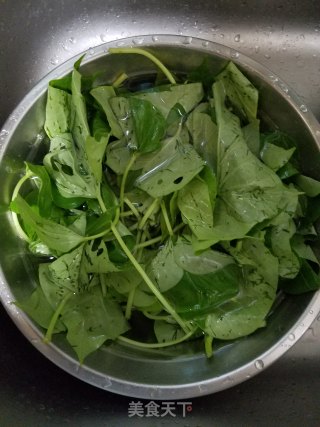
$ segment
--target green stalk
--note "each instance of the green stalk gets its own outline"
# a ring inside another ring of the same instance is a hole
[[[146,312],[148,311],[143,311],[144,316],[152,320],[165,320],[172,319],[170,315],[154,315],[150,313]]]
[[[151,348],[149,349],[156,348],[160,348],[172,346],[180,343],[192,337],[196,330],[196,328],[188,332],[182,337],[178,339],[162,343],[146,343],[134,340],[121,336],[120,336],[116,339],[118,340],[125,343],[130,344],[137,347],[144,348]]]
[[[124,81],[128,79],[128,75],[125,73],[121,73],[114,82],[112,86],[116,88],[118,88]]]
[[[161,208],[163,216],[168,232],[171,237],[173,236],[173,231],[170,222],[167,212],[167,211],[164,200],[162,200],[161,203]]]
[[[134,297],[136,288],[134,287],[129,293],[128,297],[127,302],[125,313],[125,317],[128,321],[131,317],[133,302]]]
[[[128,227],[129,230],[131,231],[135,231],[138,227],[138,223],[134,223],[133,225]]]
[[[172,316],[185,332],[188,333],[189,329],[187,325],[170,304],[150,279],[146,273],[132,254],[120,235],[116,228],[112,223],[111,229],[119,244],[124,252],[135,268],[147,285],[152,292],[163,306],[168,313]]]
[[[124,203],[128,206],[132,213],[136,216],[139,221],[140,218],[140,214],[139,212],[131,201],[126,197],[124,197]]]
[[[137,252],[136,253],[136,248],[134,248],[133,253],[136,254],[136,258],[139,263],[141,262],[143,252],[143,248],[138,248]],[[146,242],[145,241],[147,237],[147,233],[144,231],[143,230],[142,235],[140,241],[140,243]]]
[[[145,214],[141,220],[138,226],[138,229],[142,230],[147,221],[152,214],[158,207],[159,203],[159,199],[157,197],[151,204],[147,210]]]
[[[136,153],[134,153],[131,157],[127,165],[125,170],[121,181],[120,192],[120,198],[119,196],[120,202],[120,211],[122,212],[123,210],[124,200],[125,186],[128,174],[133,164],[136,159],[138,154]]]
[[[212,347],[213,337],[209,335],[205,335],[204,341],[205,345],[205,351],[207,358],[209,358],[213,356],[213,351]]]
[[[160,242],[162,241],[162,236],[158,236],[154,238],[141,243],[135,245],[134,250],[147,247]]]
[[[142,55],[146,57],[154,63],[163,73],[167,78],[171,84],[176,84],[176,82],[172,74],[164,64],[152,54],[144,49],[131,47],[129,48],[109,48],[109,53],[114,54],[138,54]]]
[[[111,228],[109,228],[95,235],[87,236],[86,235],[83,239],[83,242],[97,239],[98,238],[105,236],[109,231],[110,233]]]
[[[65,296],[60,302],[50,321],[50,323],[46,333],[44,339],[43,338],[44,343],[48,343],[51,341],[53,332],[56,324],[61,313],[69,299],[74,295],[71,291],[70,293],[66,294]]]
[[[102,212],[106,212],[106,207],[102,198],[101,191],[101,185],[99,185],[99,191],[97,191],[97,200],[101,208]]]
[[[105,297],[107,293],[106,286],[105,277],[103,273],[101,273],[99,274],[100,282],[101,286],[102,296]]]
[[[123,218],[127,217],[134,216],[133,212],[130,210],[129,211],[125,211],[120,214],[120,217]]]
[[[20,238],[21,238],[30,244],[31,240],[30,239],[21,226],[20,223],[18,216],[15,212],[11,212],[12,218],[13,223]],[[14,200],[18,195],[23,184],[33,176],[33,174],[29,169],[24,176],[18,181],[13,191],[11,201],[15,201]]]

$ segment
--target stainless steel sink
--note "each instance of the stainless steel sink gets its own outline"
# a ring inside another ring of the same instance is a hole
[[[254,1],[186,1],[122,0],[114,1],[36,0],[25,2],[21,0],[0,0],[0,127],[14,107],[35,83],[59,64],[83,51],[108,41],[129,36],[136,37],[138,44],[142,35],[156,33],[185,35],[187,44],[191,41],[190,37],[198,37],[224,44],[259,61],[289,84],[320,121],[320,2],[308,0],[302,3],[287,1],[269,1],[264,5]],[[0,344],[0,426],[52,426],[59,425],[96,426],[140,425],[222,426],[246,426],[295,425],[318,426],[320,418],[319,394],[320,390],[320,320],[315,322],[302,339],[275,364],[251,380],[220,393],[192,400],[192,409],[183,416],[182,407],[176,401],[174,416],[169,414],[164,417],[129,417],[130,402],[139,400],[113,395],[80,382],[57,368],[39,354],[20,334],[0,307]]]

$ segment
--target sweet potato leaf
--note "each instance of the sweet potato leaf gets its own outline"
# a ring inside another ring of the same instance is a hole
[[[161,149],[154,154],[153,158],[146,162],[142,170],[142,174],[137,179],[135,185],[146,192],[153,197],[162,197],[180,189],[193,179],[203,168],[204,162],[191,145],[187,143],[183,143],[178,135],[164,141]]]
[[[74,295],[69,301],[62,314],[61,319],[66,326],[67,330],[67,339],[75,351],[81,363],[91,353],[99,348],[108,339],[113,340],[128,330],[129,326],[120,308],[117,303],[109,299],[105,298],[98,292],[91,292],[93,291]]]
[[[278,262],[276,257],[274,257],[261,241],[257,239],[243,239],[242,246],[236,255],[237,260],[243,265],[241,279],[239,275],[240,290],[237,296],[222,304],[205,317],[199,318],[197,324],[209,335],[215,338],[226,340],[233,339],[248,335],[252,333],[256,330],[266,325],[266,317],[274,301],[276,294],[278,276],[277,275]]]
[[[163,90],[160,92],[147,92],[139,94],[140,93],[135,94],[134,97],[139,99],[148,101],[158,109],[166,120],[169,114],[172,109],[176,104],[180,104],[183,108],[186,113],[189,113],[202,100],[204,94],[202,84],[198,82],[186,84],[170,86],[168,90]]]
[[[129,100],[130,112],[133,119],[133,127],[137,144],[137,151],[141,153],[148,153],[156,150],[160,148],[160,141],[164,138],[166,127],[166,123],[162,114],[149,101],[131,97]]]
[[[42,242],[50,248],[61,253],[65,253],[68,252],[83,242],[83,236],[80,235],[71,230],[67,227],[56,223],[50,220],[41,217],[35,212],[31,208],[24,200],[21,196],[18,195],[11,204],[11,209],[19,214],[25,223],[27,223],[34,231]]]
[[[49,85],[48,90],[46,108],[46,117],[44,127],[45,130],[50,139],[56,136],[61,134],[70,132],[71,120],[70,108],[71,106],[71,95],[66,92],[66,91],[55,88]]]
[[[234,63],[230,62],[225,68],[216,78],[216,80],[222,83],[228,100],[237,114],[242,118],[246,118],[250,122],[256,119],[258,106],[258,91],[248,79],[244,75]]]
[[[200,240],[206,240],[207,236],[212,232],[213,226],[213,208],[210,196],[210,192],[206,182],[199,177],[196,177],[183,187],[178,193],[178,206],[181,212],[183,221],[188,224],[195,236]]]

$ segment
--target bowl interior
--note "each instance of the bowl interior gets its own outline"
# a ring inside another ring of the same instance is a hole
[[[37,269],[25,246],[16,235],[7,207],[10,201],[12,191],[24,168],[24,160],[34,160],[44,148],[42,143],[46,90],[47,82],[54,77],[51,73],[24,100],[17,110],[16,120],[9,119],[6,128],[9,132],[1,149],[0,178],[1,185],[0,200],[0,233],[1,237],[0,256],[2,279],[0,296],[10,315],[30,341],[50,359],[67,371],[90,383],[121,394],[147,398],[184,398],[221,390],[250,377],[279,357],[291,345],[287,334],[297,331],[293,341],[301,335],[311,322],[313,316],[306,314],[314,304],[319,304],[319,298],[311,293],[296,297],[285,297],[270,316],[266,327],[248,337],[231,342],[217,344],[215,356],[208,361],[203,353],[202,342],[197,341],[161,350],[139,350],[127,345],[114,343],[106,346],[87,358],[85,363],[81,368],[63,336],[56,335],[52,344],[46,345],[41,342],[42,331],[36,326],[10,302],[28,295],[37,281]],[[211,43],[195,40],[186,46],[179,38],[160,37],[158,41],[146,40],[145,45],[163,61],[169,69],[177,73],[186,73],[199,66],[206,57],[213,73],[217,73],[231,59],[235,61],[260,91],[260,105],[261,115],[266,125],[279,128],[293,136],[299,145],[303,171],[316,178],[320,179],[320,164],[319,147],[316,136],[317,125],[311,114],[303,109],[292,92],[282,90],[278,80],[274,79],[268,71],[249,59],[235,54],[227,48]],[[130,75],[148,74],[156,72],[154,66],[147,58],[137,58],[133,55],[105,55],[106,48],[115,44],[109,43],[96,50],[95,55],[86,58],[81,70],[85,74],[99,72],[101,83],[112,80],[124,71]],[[62,76],[71,70],[73,60],[54,71],[55,75]],[[124,45],[130,45],[133,41],[123,41]]]

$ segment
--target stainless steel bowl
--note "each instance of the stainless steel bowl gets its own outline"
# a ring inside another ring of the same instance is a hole
[[[304,333],[320,311],[320,293],[310,293],[296,297],[288,296],[277,307],[269,319],[267,326],[248,337],[231,342],[217,349],[213,358],[208,360],[203,353],[202,346],[196,342],[159,350],[142,350],[118,343],[105,346],[87,359],[84,365],[80,366],[64,337],[57,334],[51,344],[43,344],[43,332],[22,312],[12,302],[29,294],[37,280],[37,273],[30,261],[27,249],[17,236],[8,209],[12,191],[23,170],[25,160],[34,158],[41,145],[46,91],[49,80],[62,76],[71,71],[75,59],[71,59],[53,71],[34,87],[11,114],[0,133],[0,180],[1,184],[0,205],[0,233],[1,237],[0,256],[0,299],[14,322],[31,343],[50,360],[69,373],[98,387],[123,395],[152,399],[178,399],[195,397],[223,390],[252,377],[270,365],[291,347]],[[108,48],[116,46],[144,46],[151,50],[173,71],[185,73],[199,65],[207,57],[213,71],[220,70],[230,59],[238,64],[260,91],[260,108],[265,121],[272,126],[277,126],[295,138],[299,143],[304,172],[316,178],[320,179],[320,126],[312,114],[287,85],[266,68],[236,51],[215,43],[189,37],[162,35],[155,35],[121,40],[101,45],[88,51],[82,66],[83,74],[102,70],[106,79],[112,79],[125,69],[128,74],[147,73],[153,70],[153,65],[146,58],[139,58],[138,64],[134,55],[107,56]]]

